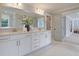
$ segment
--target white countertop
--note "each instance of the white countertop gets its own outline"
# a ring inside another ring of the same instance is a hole
[[[51,30],[47,30],[43,31],[38,31],[32,32],[34,31],[25,32],[21,31],[13,32],[4,32],[0,33],[0,36],[11,35],[23,34],[30,34],[40,32],[38,33],[42,32],[49,31]]]
[[[25,32],[19,31],[17,32],[4,32],[0,33],[0,36],[5,35],[10,35],[19,34],[30,33],[32,32]]]

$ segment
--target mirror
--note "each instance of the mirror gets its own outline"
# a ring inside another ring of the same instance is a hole
[[[45,25],[44,16],[39,15],[34,13],[26,12],[23,10],[15,8],[9,7],[4,7],[0,8],[0,29],[9,29],[10,32],[10,30],[16,28],[14,29],[18,29],[22,30],[23,29],[23,25],[21,21],[22,19],[23,21],[23,16],[28,16],[33,17],[33,25],[32,23],[31,27],[39,28],[43,28],[44,30]]]
[[[37,23],[38,28],[44,29],[45,25],[45,22],[44,17],[40,17],[39,19],[38,17],[38,23],[37,21],[38,25]]]
[[[1,27],[9,27],[9,18],[10,18],[8,14],[6,14],[2,13],[1,15],[0,26]]]

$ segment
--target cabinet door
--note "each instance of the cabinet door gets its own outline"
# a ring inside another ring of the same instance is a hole
[[[40,47],[43,47],[51,43],[51,35],[50,34],[52,33],[48,32],[43,32],[41,33],[40,34]]]
[[[17,41],[15,40],[0,40],[0,56],[14,56],[18,55],[18,50]]]
[[[26,38],[21,39],[19,42],[20,42],[19,49],[19,54],[21,55],[25,55],[31,52],[31,36],[28,36],[27,34]]]
[[[46,40],[45,33],[40,33],[40,47],[44,47],[46,44]]]
[[[45,40],[46,44],[50,44],[51,42],[51,31],[47,31],[46,33],[45,31]]]

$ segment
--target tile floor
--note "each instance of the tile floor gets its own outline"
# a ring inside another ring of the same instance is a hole
[[[53,44],[41,49],[30,54],[27,56],[79,56],[79,45],[77,44],[66,42],[55,42],[54,40]],[[75,37],[75,36],[74,35],[74,37]],[[77,39],[78,39],[78,38],[77,37]]]

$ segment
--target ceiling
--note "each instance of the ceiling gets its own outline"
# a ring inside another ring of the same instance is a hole
[[[28,7],[32,9],[35,8],[39,8],[45,10],[47,12],[52,14],[55,13],[63,12],[75,9],[79,8],[79,3],[26,3],[22,5],[26,6],[24,7]]]
[[[79,12],[74,12],[76,13],[72,13],[67,15],[66,16],[73,20],[79,20]]]
[[[32,13],[31,10],[32,12],[35,8],[39,8],[50,14],[52,14],[64,12],[70,11],[75,9],[79,9],[79,3],[22,3],[23,8],[22,6],[23,10],[24,10],[30,13]],[[1,4],[0,2],[0,6],[5,4],[6,7],[6,4],[5,3]],[[8,3],[7,2],[7,4],[8,4]]]
[[[21,9],[14,8],[10,7],[0,7],[0,13],[12,14],[23,15],[31,16],[36,17],[40,17],[42,16],[34,13],[30,13]]]

